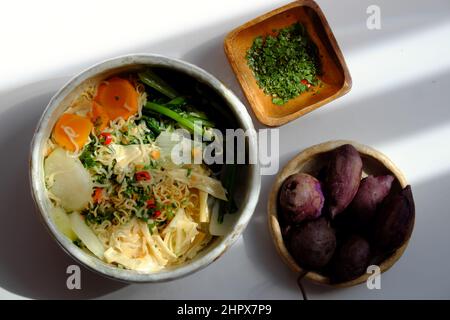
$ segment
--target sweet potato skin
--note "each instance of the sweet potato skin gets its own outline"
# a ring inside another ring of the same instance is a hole
[[[310,175],[303,173],[299,173],[290,176],[285,180],[280,190],[279,198],[279,202],[284,218],[287,223],[296,224],[300,223],[305,220],[310,220],[320,217],[324,202],[324,197],[319,180]]]
[[[347,239],[344,242],[336,251],[331,263],[331,280],[335,283],[349,281],[354,279],[365,273],[370,260],[370,251],[371,253],[369,242],[360,236],[356,235],[352,235]]]
[[[329,262],[332,257],[336,247],[336,239],[334,230],[329,225],[327,220],[323,217],[316,220],[310,221],[306,221],[299,226],[292,228],[289,239],[289,249],[292,256],[300,266],[308,270],[319,269],[325,266]]]
[[[362,172],[362,160],[357,150],[351,144],[345,144],[332,151],[330,160],[327,171],[327,175],[325,183],[327,196],[327,200],[329,201],[329,212],[332,218],[346,209],[353,199],[357,192],[360,184]]]
[[[369,176],[363,179],[356,194],[348,208],[346,213],[346,220],[354,229],[365,230],[374,219],[377,209],[389,193],[394,179],[393,175],[386,175],[382,176]]]
[[[397,194],[386,199],[376,216],[374,227],[374,244],[380,249],[385,252],[390,252],[399,248],[408,240],[411,235],[414,223],[415,215],[415,206],[410,184]]]

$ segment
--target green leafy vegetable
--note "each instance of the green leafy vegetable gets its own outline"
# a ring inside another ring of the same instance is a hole
[[[178,107],[185,106],[187,103],[186,99],[187,98],[180,96],[169,101],[166,105],[170,107]]]
[[[234,188],[236,184],[237,165],[234,163],[232,164],[227,164],[225,168],[224,175],[223,180],[222,178],[222,183],[224,187],[227,191],[227,195],[228,201],[221,200],[219,213],[218,218],[218,222],[222,224],[225,214],[231,214],[236,212],[238,208],[234,200]]]
[[[153,139],[161,133],[162,129],[164,129],[164,128],[159,121],[152,117],[151,117],[144,115],[142,116],[142,120],[146,123],[147,127],[151,130],[152,134],[152,136],[151,138]]]
[[[151,97],[144,106],[143,110],[144,114],[142,118],[154,135],[158,135],[166,129],[160,126],[165,123],[166,127],[174,125],[187,129],[192,134],[197,133],[209,140],[212,138],[210,128],[216,128],[215,123],[209,119],[205,113],[192,106],[192,104],[199,105],[202,109],[217,113],[225,126],[233,125],[234,121],[233,116],[229,114],[211,93],[196,84],[194,88],[197,98],[190,95],[181,95],[166,82],[151,70],[139,73],[140,80],[149,87],[163,95],[163,97],[156,97],[153,95],[148,95]],[[237,207],[233,197],[234,187],[236,180],[236,165],[224,165],[223,185],[229,196],[228,201],[221,201],[220,210],[219,221],[223,221],[224,214],[237,212]],[[169,221],[174,216],[175,211],[169,208],[165,208],[166,216]],[[191,169],[188,168],[184,176],[188,178],[193,174]],[[146,212],[141,212],[139,218],[145,220],[147,217]],[[126,190],[124,194],[129,194]],[[136,193],[135,189],[132,193]]]
[[[196,132],[203,135],[203,131],[201,121],[196,121],[191,118],[187,117],[182,114],[178,113],[167,107],[153,102],[148,102],[145,106],[146,109],[163,115],[170,118],[175,121],[180,125],[188,130],[192,133]]]

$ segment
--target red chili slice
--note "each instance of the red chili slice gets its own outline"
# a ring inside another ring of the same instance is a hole
[[[95,188],[93,197],[94,203],[100,203],[103,199],[103,188]]]
[[[144,171],[140,171],[135,173],[135,177],[137,181],[147,181],[151,179],[151,177],[149,173],[150,172]]]
[[[109,145],[112,141],[112,135],[109,133],[103,132],[100,134],[101,140],[103,145]]]
[[[160,210],[156,210],[153,214],[154,217],[159,217],[161,215],[161,211]]]
[[[146,202],[148,210],[149,209],[155,208],[156,207],[155,200],[153,199],[148,200]]]
[[[302,79],[304,80],[301,80],[301,83],[305,85],[309,88],[311,87],[311,85],[306,79]]]

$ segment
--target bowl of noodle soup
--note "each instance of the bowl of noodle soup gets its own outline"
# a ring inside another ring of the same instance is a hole
[[[237,240],[251,218],[259,196],[260,186],[256,133],[247,110],[235,95],[213,76],[197,66],[179,60],[152,54],[137,54],[124,56],[104,61],[89,68],[74,77],[56,93],[47,106],[37,126],[31,147],[30,168],[31,191],[41,219],[51,235],[68,254],[87,267],[107,277],[126,282],[156,282],[172,280],[195,272],[215,261]],[[226,147],[228,128],[244,132],[242,150],[229,151]],[[236,162],[236,154],[245,154],[243,162]]]

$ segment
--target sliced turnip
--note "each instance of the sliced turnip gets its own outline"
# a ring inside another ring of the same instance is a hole
[[[53,207],[50,213],[50,216],[55,225],[56,225],[57,229],[72,241],[77,239],[76,235],[72,229],[70,220],[68,214],[62,208],[58,207]]]
[[[90,201],[93,190],[93,186],[90,174],[83,166],[81,162],[78,158],[69,156],[65,150],[61,148],[56,148],[46,159],[44,165],[44,169],[49,191],[59,199],[62,207],[68,211],[73,211],[80,210],[86,207]]]
[[[223,222],[221,224],[219,221],[220,202],[216,201],[212,208],[211,219],[210,218],[209,230],[210,234],[216,236],[224,236],[232,232],[234,226],[240,215],[236,213],[232,214],[225,214],[223,218]]]
[[[103,245],[95,234],[89,226],[85,222],[84,218],[77,212],[73,212],[70,216],[71,227],[75,233],[78,237],[91,252],[99,258],[103,260],[105,249]]]

